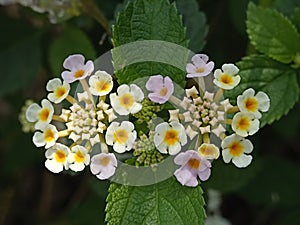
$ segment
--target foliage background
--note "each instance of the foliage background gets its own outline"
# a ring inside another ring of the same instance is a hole
[[[0,150],[0,225],[28,224],[65,225],[104,224],[105,199],[107,195],[108,182],[100,182],[87,171],[77,175],[69,174],[53,175],[44,168],[44,152],[34,146],[31,140],[31,134],[22,133],[18,115],[25,100],[29,98],[38,101],[46,95],[45,86],[48,79],[59,76],[62,69],[62,61],[68,55],[75,53],[83,53],[87,58],[94,59],[112,48],[110,37],[105,36],[106,31],[87,13],[53,24],[49,23],[46,15],[39,14],[19,5],[12,5],[0,7],[0,28],[1,32],[0,45]],[[215,188],[223,193],[222,214],[234,225],[268,225],[299,224],[300,210],[300,198],[296,195],[300,189],[299,169],[300,165],[300,107],[297,103],[288,115],[270,125],[265,126],[258,134],[251,138],[255,145],[254,162],[250,167],[244,170],[238,170],[231,166],[225,171],[217,170],[223,165],[216,165],[215,171],[209,181],[203,184],[204,191],[208,188]],[[245,23],[248,0],[198,0],[199,9],[206,15],[208,27],[205,46],[202,51],[209,55],[218,67],[227,62],[238,62],[244,56],[254,51],[248,40]],[[289,17],[300,2],[295,0],[254,1],[259,5],[275,8]],[[109,22],[113,24],[116,13],[120,8],[121,0],[102,1],[98,0],[97,4]],[[196,15],[187,13],[183,18],[189,18],[196,30],[198,24]]]

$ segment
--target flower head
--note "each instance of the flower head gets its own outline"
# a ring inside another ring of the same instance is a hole
[[[68,70],[67,71],[63,71],[61,75],[64,81],[68,83],[71,83],[77,80],[80,80],[85,78],[90,75],[93,71],[94,69],[94,65],[92,61],[90,60],[85,63],[87,64],[84,63],[85,59],[84,56],[83,56],[79,54],[74,54],[76,55],[71,55],[67,58],[65,60],[63,64],[63,67]]]
[[[102,96],[106,95],[112,90],[113,86],[112,76],[106,72],[104,71],[96,71],[95,75],[92,75],[89,80],[90,87],[90,91],[93,95],[98,96]]]
[[[153,92],[148,94],[148,96],[150,100],[156,103],[162,104],[168,101],[174,90],[174,86],[172,81],[168,76],[164,78],[160,75],[156,75],[150,77],[146,84],[146,88],[147,90]]]
[[[252,156],[251,155],[247,155],[244,153],[251,153],[253,149],[253,147],[252,143],[248,140],[236,134],[231,134],[233,135],[228,136],[222,141],[221,145],[222,149],[222,153],[223,159],[225,163],[229,163],[232,159],[232,161],[237,167],[241,168],[246,167],[250,164],[252,160]]]
[[[131,122],[127,121],[123,121],[121,124],[118,122],[112,122],[108,128],[105,136],[106,142],[109,145],[113,146],[114,151],[115,151],[119,153],[123,153],[132,149],[133,144],[137,136],[137,134],[135,130],[134,131],[134,126]]]
[[[244,112],[238,112],[238,113],[234,115],[232,122],[232,129],[239,135],[243,137],[245,137],[249,135],[253,135],[255,133],[259,130],[259,120],[254,117],[256,116],[252,113]]]
[[[154,139],[154,143],[157,149],[162,153],[170,153],[168,154],[173,155],[177,154],[181,149],[181,146],[185,145],[187,142],[187,136],[185,130],[185,129],[182,124],[181,124],[177,121],[171,121],[170,123],[164,122],[156,126],[155,131]]]
[[[174,161],[177,165],[181,165],[181,167],[180,168],[176,170],[174,174],[178,181],[183,185],[190,186],[194,187],[198,185],[197,177],[201,178],[199,179],[203,181],[204,181],[208,179],[211,173],[210,169],[211,165],[211,164],[208,160],[201,156],[200,156],[198,152],[193,150],[188,150],[188,151],[180,153],[175,157]]]
[[[70,169],[76,172],[81,171],[85,168],[85,166],[89,164],[90,160],[90,154],[89,156],[88,151],[85,147],[78,145],[76,145],[71,148],[71,152],[68,156],[68,160],[69,166]]]
[[[115,93],[110,94],[110,98],[111,104],[113,108],[118,114],[123,115],[129,115],[130,113],[134,114],[141,110],[142,106],[141,101],[143,100],[144,96],[143,92],[142,91],[137,85],[133,84],[129,86],[125,84],[124,84],[120,86],[119,86],[117,90],[118,95]]]
[[[47,96],[50,101],[56,104],[59,103],[65,99],[69,93],[70,89],[70,84],[64,81],[62,84],[62,82],[59,78],[55,78],[53,79],[48,81],[46,88],[47,91],[51,91],[53,93],[49,93],[48,96]]]
[[[54,109],[52,105],[47,99],[43,99],[41,103],[42,107],[35,103],[31,104],[27,109],[26,113],[26,117],[29,122],[36,122],[35,127],[36,128],[50,123],[51,122],[54,111]]]
[[[94,155],[91,159],[91,163],[90,168],[92,173],[98,178],[102,180],[105,179],[107,179],[112,176],[115,172],[117,165],[117,160],[114,154],[112,153],[99,153],[101,154]]]
[[[204,157],[208,159],[217,159],[219,157],[220,153],[219,148],[213,144],[211,144],[203,143],[198,149],[198,151],[200,155],[200,156]]]
[[[219,69],[215,70],[214,75],[215,79],[213,80],[214,84],[223,89],[228,90],[232,89],[238,85],[240,81],[240,76],[236,74],[240,71],[239,70],[234,64],[224,64],[222,67],[223,72]]]
[[[58,143],[56,143],[53,147],[49,148],[45,153],[45,155],[47,159],[45,162],[45,165],[47,169],[54,173],[58,173],[62,171],[63,171],[64,167],[67,171],[68,167],[68,161],[67,159],[70,152],[70,149],[66,146],[62,144]]]
[[[197,54],[192,57],[192,63],[188,63],[186,67],[187,75],[188,78],[196,77],[207,76],[213,70],[214,66],[214,62],[210,61],[209,63],[208,61],[209,59],[207,55],[203,54]]]
[[[255,92],[252,88],[248,88],[250,89],[245,90],[241,96],[240,94],[237,98],[237,104],[241,112],[249,112],[254,114],[256,118],[260,119],[261,115],[260,111],[263,112],[269,111],[268,110],[270,106],[270,100],[267,94],[263,92],[258,92],[255,96]]]
[[[45,147],[46,149],[51,147],[55,144],[57,139],[58,139],[58,132],[55,126],[50,124],[46,124],[48,125],[44,125],[37,128],[43,132],[40,132],[38,131],[34,133],[33,139],[33,143],[38,147],[46,146]]]

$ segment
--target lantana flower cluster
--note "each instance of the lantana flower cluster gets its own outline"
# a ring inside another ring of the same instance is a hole
[[[26,118],[36,128],[32,139],[35,146],[45,148],[45,167],[55,174],[67,170],[78,172],[90,166],[90,171],[100,179],[107,179],[114,175],[120,162],[116,156],[132,150],[132,157],[125,162],[137,166],[155,166],[169,156],[174,156],[174,163],[179,167],[173,174],[182,185],[191,186],[198,186],[198,178],[204,182],[210,177],[212,164],[221,154],[225,163],[232,163],[239,168],[248,166],[252,160],[253,144],[246,138],[258,132],[262,113],[268,111],[270,104],[269,97],[263,92],[256,93],[252,88],[246,90],[238,97],[236,106],[231,105],[228,99],[223,99],[223,93],[236,87],[240,83],[239,69],[233,64],[224,64],[221,69],[214,70],[214,62],[210,61],[207,55],[196,53],[186,67],[186,77],[196,80],[198,84],[184,90],[184,96],[175,95],[175,89],[176,85],[169,76],[157,74],[148,77],[143,88],[135,84],[123,84],[113,88],[115,84],[111,75],[101,70],[94,71],[94,65],[92,61],[85,62],[85,58],[81,55],[72,55],[65,59],[63,65],[65,69],[59,78],[50,79],[45,87],[48,92],[47,98],[43,99],[40,104],[34,103],[29,106],[26,111]],[[164,111],[166,102],[172,105],[167,120],[157,119],[157,114]],[[76,92],[75,96],[70,96],[71,84],[79,81],[83,91]],[[206,91],[204,77],[214,75],[212,91]],[[219,140],[215,144],[214,139]]]

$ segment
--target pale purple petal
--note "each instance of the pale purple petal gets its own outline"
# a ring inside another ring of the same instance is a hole
[[[163,87],[163,76],[161,75],[154,75],[156,76],[151,76],[146,83],[146,86],[145,86],[148,91],[155,92],[159,92]]]
[[[177,180],[183,185],[187,186],[196,187],[198,184],[197,177],[198,176],[192,173],[188,170],[183,167],[176,170],[174,174]]]
[[[185,165],[192,156],[194,153],[193,154],[194,150],[188,150],[185,152],[183,152],[177,155],[174,159],[175,164],[180,165]]]
[[[189,63],[188,63],[186,67],[186,69],[187,73],[191,74],[195,73],[196,68],[193,64]]]
[[[84,56],[83,56],[79,54],[73,54],[75,55],[70,55],[70,56],[66,58],[63,64],[63,66],[66,70],[67,69],[71,71],[74,70],[78,70],[80,68],[84,65],[84,60],[85,60]]]
[[[209,167],[206,167],[206,169],[202,171],[198,171],[198,177],[201,179],[199,180],[205,181],[210,177],[211,173],[211,171]]]

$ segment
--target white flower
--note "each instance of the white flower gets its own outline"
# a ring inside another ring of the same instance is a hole
[[[48,149],[45,153],[45,155],[47,159],[45,163],[46,168],[52,172],[54,173],[58,173],[62,171],[63,171],[64,167],[67,171],[68,167],[68,161],[67,159],[70,152],[70,149],[66,146],[62,144],[58,143],[53,146],[53,147]]]
[[[154,143],[157,149],[162,153],[169,153],[170,155],[174,155],[178,153],[181,149],[181,146],[184,146],[187,142],[187,136],[185,130],[185,129],[182,124],[181,124],[177,121],[171,121],[170,123],[164,122],[156,126],[155,131],[154,139]]]
[[[130,113],[134,114],[135,113],[136,113],[142,109],[142,105],[140,102],[144,99],[144,95],[142,91],[137,85],[133,84],[129,86],[125,84],[119,86],[117,90],[118,95],[115,93],[110,94],[110,98],[111,104],[113,108],[118,114],[123,115],[127,115]]]
[[[207,76],[213,69],[214,67],[214,62],[210,61],[211,62],[208,62],[209,58],[207,55],[203,54],[197,54],[192,57],[192,63],[188,63],[186,67],[187,75],[188,78],[195,77]]]
[[[33,137],[33,143],[38,147],[46,146],[45,147],[46,149],[52,147],[55,143],[58,138],[58,132],[55,126],[50,124],[46,124],[48,125],[41,126],[37,128],[43,132],[36,131]]]
[[[50,123],[52,119],[54,111],[54,109],[52,105],[47,99],[43,99],[41,103],[42,107],[35,103],[32,104],[27,108],[26,113],[26,119],[30,122],[36,122],[35,127],[36,128]]]
[[[76,55],[71,55],[67,58],[65,60],[63,64],[63,67],[68,70],[67,71],[63,71],[61,75],[64,81],[68,83],[71,83],[77,80],[79,80],[83,79],[88,76],[92,73],[94,69],[94,65],[92,61],[90,59],[86,64],[84,63],[85,59],[84,56],[83,56],[79,54],[74,54]]]
[[[254,117],[256,116],[252,113],[244,112],[240,112],[236,114],[235,114],[232,121],[232,128],[234,132],[243,137],[245,137],[249,135],[253,135],[255,133],[259,130],[259,120]]]
[[[113,83],[112,76],[106,72],[104,71],[96,71],[95,75],[92,75],[89,80],[90,90],[91,93],[96,96],[102,96],[106,95],[111,91],[113,87]]]
[[[261,118],[261,113],[258,111],[264,112],[268,111],[268,110],[270,106],[270,100],[267,94],[263,92],[258,92],[255,96],[255,92],[252,88],[248,88],[250,89],[245,90],[241,96],[240,94],[237,98],[237,104],[241,112],[249,112],[254,113],[255,117],[259,119]]]
[[[114,154],[112,153],[99,153],[101,154],[94,155],[91,160],[90,168],[92,173],[98,178],[102,180],[107,179],[112,176],[115,172],[117,165],[117,160]]]
[[[239,70],[234,64],[224,64],[222,67],[223,72],[219,69],[215,70],[214,75],[215,79],[213,80],[214,84],[215,84],[219,87],[226,90],[232,89],[238,85],[240,81],[240,76],[236,74],[240,71]]]
[[[219,157],[220,153],[219,148],[213,144],[203,143],[198,149],[199,154],[207,159],[217,159]]]
[[[246,167],[250,164],[252,160],[252,156],[251,155],[247,155],[244,153],[251,153],[253,149],[253,147],[252,143],[248,140],[236,134],[231,134],[233,135],[228,136],[222,141],[221,145],[222,149],[222,153],[223,159],[225,163],[229,163],[232,159],[232,161],[238,168]]]
[[[59,78],[55,78],[53,79],[48,81],[47,85],[46,86],[46,90],[50,92],[50,91],[54,93],[49,93],[48,96],[47,96],[50,101],[56,104],[61,102],[68,96],[70,89],[70,85],[64,81],[62,84],[62,82]]]
[[[70,169],[76,172],[81,171],[85,168],[85,166],[89,164],[90,160],[90,154],[89,156],[88,151],[85,147],[78,145],[76,145],[71,148],[71,152],[68,156],[68,160],[69,166]]]
[[[112,122],[108,128],[107,129],[105,137],[107,145],[113,146],[114,151],[118,153],[123,153],[132,149],[133,144],[137,136],[137,134],[135,130],[134,131],[134,126],[131,122],[127,121],[123,121],[121,124],[118,122]]]

